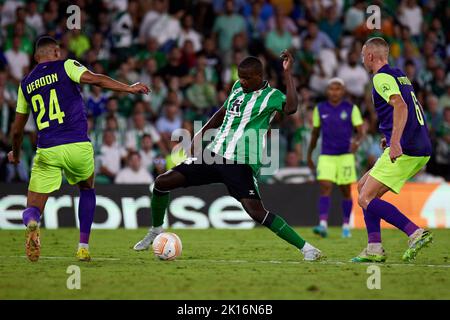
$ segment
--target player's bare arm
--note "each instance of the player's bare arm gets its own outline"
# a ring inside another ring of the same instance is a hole
[[[28,119],[29,114],[16,113],[15,119],[13,124],[11,133],[12,137],[12,150],[8,154],[8,161],[14,164],[18,164],[20,161],[20,152],[23,138],[24,128],[26,123]]]
[[[393,114],[393,127],[391,139],[390,144],[390,158],[392,162],[396,162],[394,161],[403,154],[402,148],[400,142],[407,120],[408,114],[408,110],[407,106],[400,94],[393,94],[389,99],[389,104],[393,106],[394,109]]]
[[[105,75],[101,74],[97,74],[87,70],[81,75],[80,83],[96,85],[106,89],[109,89],[115,91],[125,92],[133,94],[147,94],[151,91],[148,86],[139,82],[131,85],[126,84],[113,79]]]
[[[207,130],[212,129],[218,128],[223,122],[226,113],[226,109],[222,106],[209,120],[202,128],[194,137],[191,144],[191,154],[192,156],[196,153],[194,151],[201,152],[202,140],[203,135]],[[200,147],[196,147],[200,150],[198,150],[194,147],[198,145]]]
[[[312,159],[312,153],[316,147],[317,143],[320,133],[320,127],[314,127],[311,135],[311,139],[310,143],[308,147],[307,159],[308,167],[314,172],[316,168],[314,163]]]
[[[297,111],[298,103],[298,99],[296,90],[294,80],[292,76],[292,70],[294,59],[292,55],[288,50],[284,50],[281,55],[281,57],[283,60],[283,72],[286,88],[286,102],[284,106],[284,112],[289,115],[294,113]]]

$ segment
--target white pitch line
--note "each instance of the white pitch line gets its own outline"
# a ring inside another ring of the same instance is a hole
[[[410,263],[412,264],[388,263],[357,263],[338,261],[328,260],[315,262],[301,261],[290,261],[268,260],[257,260],[253,261],[247,260],[231,260],[199,259],[189,259],[181,260],[180,258],[179,262],[200,262],[223,263],[239,263],[244,264],[248,263],[267,264],[291,264],[302,265],[307,264],[312,265],[316,264],[337,265],[341,266],[344,265],[351,265],[355,266],[362,265],[371,265],[375,264],[382,267],[384,266],[405,267],[420,267],[443,268],[450,268],[450,265],[444,264],[440,265],[426,264],[418,264]],[[76,258],[69,257],[47,256],[41,256],[40,259],[69,260],[73,260]],[[92,258],[92,261],[118,261],[122,259],[116,258]],[[28,258],[25,256],[0,256],[0,258]]]
[[[301,261],[289,261],[267,260],[258,260],[254,261],[244,260],[225,260],[203,259],[193,259],[191,260],[180,260],[178,261],[187,262],[196,261],[201,262],[224,263],[247,263],[270,264],[310,264],[311,266],[315,264],[341,265],[351,265],[355,266],[362,265],[371,265],[375,264],[379,266],[388,266],[411,267],[421,267],[444,268],[450,268],[450,265],[442,264],[443,265],[423,264],[418,264],[410,263],[412,264],[388,263],[358,263],[328,260],[315,262]]]
[[[52,256],[40,256],[39,259],[60,260],[70,260],[72,261],[76,259],[75,257],[70,257]],[[91,261],[118,261],[121,259],[117,258],[91,258]],[[0,256],[0,258],[27,258],[27,256]]]

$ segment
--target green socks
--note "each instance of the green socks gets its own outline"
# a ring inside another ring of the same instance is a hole
[[[154,227],[158,227],[162,225],[164,221],[164,218],[166,210],[168,206],[169,200],[169,192],[162,192],[158,190],[154,189],[153,190],[153,194],[151,200],[152,222],[152,226]]]
[[[306,242],[292,227],[290,227],[284,219],[277,215],[275,215],[269,212],[266,217],[262,223],[272,231],[278,236],[296,247],[301,250],[304,246]]]

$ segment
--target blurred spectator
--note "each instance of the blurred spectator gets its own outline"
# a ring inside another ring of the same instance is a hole
[[[127,49],[131,46],[132,42],[132,32],[133,28],[131,16],[127,11],[127,1],[114,1],[112,2],[106,2],[113,14],[112,19],[111,25],[112,47],[118,49]],[[123,54],[126,52],[118,52]]]
[[[439,99],[439,103],[438,101],[439,107],[440,112],[442,112],[443,111],[445,107],[450,107],[450,85],[447,85],[445,94],[443,94]]]
[[[216,97],[216,92],[215,87],[211,84],[205,81],[205,75],[202,71],[195,74],[195,80],[193,84],[187,89],[186,96],[191,105],[198,109],[204,110],[215,106],[217,102]]]
[[[156,158],[157,154],[155,150],[153,148],[153,142],[151,136],[147,134],[143,134],[145,135],[142,138],[142,147],[140,151],[139,150],[140,157],[141,155],[142,166],[150,172],[152,172],[153,168],[154,159]]]
[[[353,4],[347,11],[345,14],[344,25],[344,29],[347,31],[352,32],[357,28],[362,25],[365,21],[365,1],[363,0],[356,0]]]
[[[196,58],[197,58],[193,43],[193,42],[189,39],[184,42],[182,49],[182,63],[188,67],[188,69],[192,69],[196,64]]]
[[[332,49],[336,48],[333,42],[327,34],[319,30],[319,29],[316,22],[314,21],[309,21],[308,23],[307,30],[303,31],[302,38],[305,38],[308,34],[311,38],[312,42],[312,46],[311,48],[315,55],[318,55],[322,49],[327,48]]]
[[[96,125],[99,125],[99,128],[104,129],[106,126],[106,119],[110,117],[114,117],[116,119],[118,126],[118,130],[123,131],[127,128],[126,120],[123,116],[119,114],[118,110],[119,108],[118,103],[118,99],[114,96],[109,98],[106,104],[106,112],[103,113],[98,117]]]
[[[274,27],[272,31],[268,32],[265,43],[266,48],[271,59],[279,61],[280,53],[285,49],[289,49],[292,44],[292,33],[287,30],[285,22],[286,21],[286,17],[278,13],[275,17]]]
[[[156,123],[156,128],[160,134],[164,143],[166,144],[168,150],[170,150],[169,145],[171,140],[171,136],[173,132],[182,127],[182,118],[181,113],[178,106],[173,103],[166,103],[164,107],[164,112],[159,118]]]
[[[180,34],[178,38],[178,46],[183,48],[184,42],[189,39],[192,43],[194,48],[194,52],[199,52],[202,48],[202,36],[197,32],[193,29],[193,16],[188,14],[183,17],[182,24],[182,28],[180,32]]]
[[[429,130],[432,137],[436,137],[436,133],[438,129],[440,129],[441,124],[443,119],[442,114],[439,109],[439,101],[437,97],[433,95],[429,95],[427,98],[426,103],[427,108],[425,112],[425,116],[427,121],[427,125]]]
[[[233,0],[225,0],[225,14],[220,16],[215,20],[214,25],[212,30],[218,40],[219,48],[222,53],[226,54],[230,51],[234,35],[241,32],[245,32],[246,28],[245,21],[243,17],[239,15],[234,13]]]
[[[147,40],[146,45],[146,47],[137,53],[137,57],[138,61],[142,62],[149,59],[153,59],[156,61],[157,69],[159,69],[163,67],[166,63],[167,59],[166,60],[166,55],[162,52],[158,50],[159,45],[156,38],[151,37]]]
[[[399,9],[399,19],[401,23],[409,28],[411,35],[415,37],[420,35],[422,28],[423,17],[421,8],[417,4],[417,0],[402,0]]]
[[[175,18],[169,15],[168,10],[167,1],[161,0],[155,0],[153,3],[154,7],[152,11],[150,11],[146,14],[142,23],[140,27],[140,40],[144,43],[151,37],[155,38],[160,46],[162,46],[170,44],[169,41],[174,41],[178,39],[181,30],[179,21]]]
[[[163,68],[159,70],[159,74],[163,76],[164,80],[168,82],[171,77],[179,77],[183,86],[188,85],[190,81],[189,68],[183,63],[182,58],[182,53],[180,48],[175,47],[170,50],[168,62]]]
[[[141,157],[139,153],[133,151],[128,154],[127,161],[127,166],[119,171],[116,177],[114,182],[118,184],[150,184],[154,181],[153,177],[144,167],[141,162]]]
[[[96,118],[101,115],[107,110],[106,107],[108,99],[108,94],[102,91],[101,87],[96,86],[92,86],[92,89],[90,93],[87,98],[86,103],[88,114],[90,114],[95,118]]]
[[[108,179],[107,182],[113,182],[121,167],[121,163],[122,159],[126,157],[126,152],[116,141],[115,133],[111,130],[105,130],[103,136],[103,140],[102,145],[100,149],[100,153],[97,159],[99,163],[99,167],[98,174],[101,176],[97,176],[97,181],[105,178]]]
[[[37,1],[31,0],[32,1],[28,1],[26,8],[26,16],[25,20],[27,24],[28,25],[35,30],[36,36],[39,36],[44,34],[45,30],[43,21],[42,16],[38,11],[38,8]]]
[[[360,99],[363,97],[365,88],[369,81],[369,77],[367,72],[362,65],[358,62],[360,59],[359,55],[355,50],[350,50],[348,56],[347,63],[340,65],[337,70],[337,77],[341,78],[345,82],[347,91],[353,96]]]
[[[329,38],[333,41],[334,45],[338,45],[340,39],[343,31],[343,27],[337,14],[336,8],[335,6],[331,6],[325,9],[325,14],[323,18],[319,23],[319,29],[328,35]]]
[[[133,115],[133,128],[128,130],[126,133],[126,148],[130,150],[137,151],[141,149],[141,144],[142,138],[145,134],[149,134],[151,137],[153,142],[157,144],[163,154],[166,154],[166,148],[161,139],[160,135],[153,125],[152,125],[146,121],[144,113],[138,112]]]
[[[13,40],[12,48],[6,51],[5,54],[11,74],[16,83],[20,82],[25,74],[26,74],[27,70],[30,65],[30,57],[26,53],[19,51],[20,43],[20,38],[15,36]]]
[[[256,1],[252,4],[251,15],[246,16],[247,29],[247,33],[250,40],[253,44],[256,42],[259,44],[257,49],[261,49],[260,43],[268,29],[267,22],[262,18],[261,11],[262,7],[260,2]]]

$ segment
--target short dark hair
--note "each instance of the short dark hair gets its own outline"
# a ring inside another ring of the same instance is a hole
[[[36,51],[40,48],[50,45],[58,45],[58,43],[53,37],[49,36],[41,36],[36,42],[35,49]]]
[[[263,72],[263,65],[262,63],[257,57],[253,56],[248,56],[239,63],[238,68],[247,70],[249,69],[257,72],[262,74]]]

